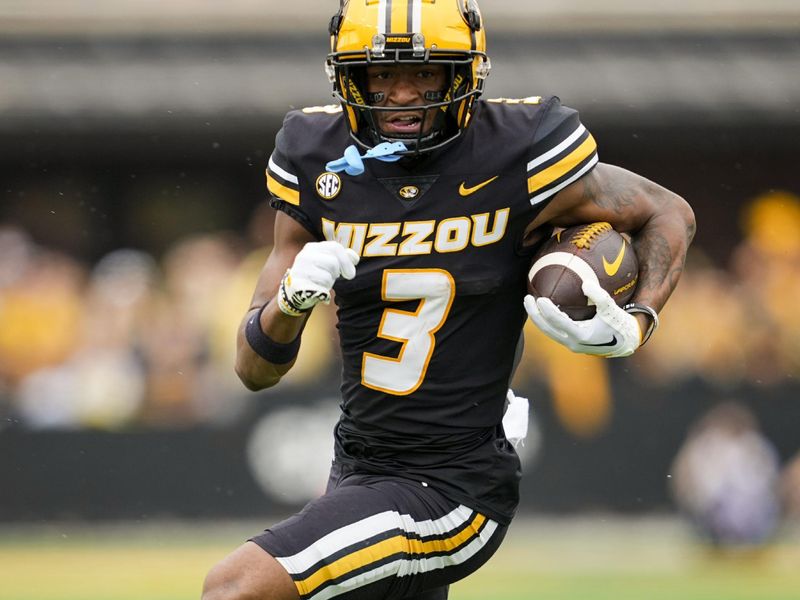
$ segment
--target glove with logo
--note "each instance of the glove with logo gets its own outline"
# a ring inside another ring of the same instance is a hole
[[[286,271],[281,282],[278,294],[278,306],[283,313],[292,316],[300,316],[311,310],[318,302],[329,303],[331,295],[330,291],[339,276],[349,280],[355,276],[359,257],[357,253],[335,241],[308,242],[296,256],[293,265]]]
[[[641,345],[642,335],[639,324],[635,317],[617,305],[611,296],[595,281],[587,280],[582,283],[582,290],[592,304],[596,305],[596,313],[593,318],[582,321],[575,321],[559,310],[551,300],[543,297],[535,298],[531,295],[526,296],[524,303],[527,312],[533,323],[549,337],[565,346],[574,352],[607,357],[623,357],[631,354]]]

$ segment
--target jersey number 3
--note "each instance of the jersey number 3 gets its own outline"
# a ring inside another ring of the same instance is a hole
[[[450,273],[439,269],[388,269],[383,272],[382,289],[383,301],[398,302],[418,299],[420,303],[414,312],[388,308],[384,310],[378,330],[378,337],[402,343],[397,359],[367,352],[363,354],[362,375],[362,384],[367,387],[394,395],[407,395],[413,393],[423,382],[435,345],[435,333],[441,328],[448,316],[455,294],[455,283]]]

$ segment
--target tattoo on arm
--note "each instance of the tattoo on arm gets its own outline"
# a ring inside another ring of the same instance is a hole
[[[627,208],[635,204],[636,200],[633,196],[637,187],[629,185],[625,177],[606,177],[594,171],[590,176],[584,177],[583,199],[594,204],[602,209],[611,211],[617,214],[623,214]]]
[[[674,287],[683,270],[683,266],[674,267],[671,247],[667,239],[658,232],[645,230],[634,239],[634,248],[638,257],[648,257],[639,263],[639,280],[637,286],[638,290],[653,292],[663,289],[662,285],[665,280],[669,279],[671,283],[669,289]],[[667,298],[655,298],[659,304],[665,302]]]

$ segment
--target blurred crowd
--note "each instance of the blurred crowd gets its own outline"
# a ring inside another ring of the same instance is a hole
[[[261,234],[222,232],[198,234],[176,240],[158,259],[139,249],[117,248],[91,265],[35,242],[24,230],[0,223],[0,415],[29,428],[82,428],[118,429],[132,425],[179,426],[228,423],[239,416],[248,396],[233,374],[235,331],[249,304],[254,281],[268,253],[273,213],[265,204],[254,212],[251,227]],[[645,351],[636,355],[636,366],[652,381],[664,384],[700,377],[724,388],[740,382],[776,383],[800,376],[800,313],[794,303],[800,295],[800,198],[784,192],[771,192],[752,200],[742,218],[743,236],[728,265],[714,265],[695,249],[680,285],[662,315],[662,326]],[[571,354],[542,338],[530,327],[526,329],[526,351],[513,385],[523,387],[532,380],[548,382],[559,417],[576,434],[590,434],[606,424],[612,401],[606,362]],[[285,386],[319,386],[321,381],[335,385],[338,366],[333,308],[321,307],[308,326],[297,368],[290,373]],[[591,379],[596,395],[581,393]],[[582,377],[559,375],[579,371]]]
[[[10,226],[0,226],[0,412],[3,418],[31,429],[84,427],[111,430],[133,426],[166,427],[225,424],[239,418],[249,398],[233,372],[236,330],[248,307],[255,279],[270,249],[247,241],[251,238],[226,231],[193,235],[176,241],[159,260],[139,249],[118,248],[90,265],[34,242],[24,230]],[[326,372],[334,362],[335,339],[330,309],[325,307],[315,313],[302,349],[301,364],[287,378],[287,386],[302,384]],[[271,232],[271,209],[263,205],[252,219],[261,229]]]
[[[663,311],[663,326],[652,346],[640,355],[650,376],[665,380],[697,375],[725,387],[745,382],[769,384],[795,379],[800,375],[800,311],[796,306],[800,294],[800,197],[787,192],[772,191],[754,199],[745,209],[741,217],[743,236],[725,268],[718,268],[704,259],[699,249],[694,252],[676,292]],[[713,222],[698,226],[714,228]]]

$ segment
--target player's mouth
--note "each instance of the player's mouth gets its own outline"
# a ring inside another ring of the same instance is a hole
[[[406,136],[413,135],[418,135],[423,125],[423,118],[422,113],[412,113],[404,112],[395,114],[388,113],[380,120],[382,121],[381,128],[385,134]]]

